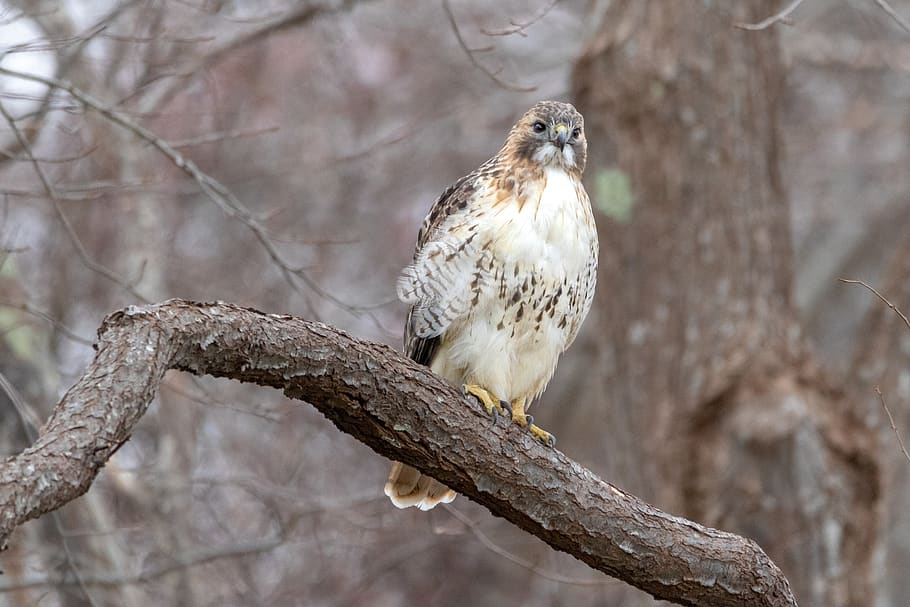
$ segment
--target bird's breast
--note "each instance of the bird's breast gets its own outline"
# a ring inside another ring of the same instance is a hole
[[[577,181],[564,171],[557,169],[547,169],[541,179],[522,184],[521,194],[510,204],[501,205],[496,210],[492,228],[495,232],[492,236],[494,255],[504,264],[535,262],[541,265],[544,272],[570,272],[584,268],[590,256],[590,241],[594,237],[590,206],[586,196],[582,201],[580,194],[581,188]]]
[[[524,204],[510,205],[501,209],[491,242],[494,270],[491,279],[492,283],[485,291],[488,295],[489,317],[500,330],[506,329],[510,337],[529,346],[544,342],[549,343],[547,357],[556,357],[566,346],[569,333],[582,313],[584,297],[580,290],[586,283],[585,274],[590,272],[596,250],[596,234],[588,200],[577,181],[561,170],[548,170],[535,191],[526,192],[529,198]]]
[[[566,349],[572,329],[583,314],[585,275],[592,268],[592,255],[596,255],[596,236],[588,200],[577,181],[563,171],[555,170],[543,173],[545,178],[520,184],[524,200],[513,199],[488,209],[477,228],[482,249],[487,251],[484,279],[477,283],[470,313],[453,324],[444,341],[440,363],[466,371],[466,376],[494,390],[504,398],[532,398],[542,391],[555,369],[559,355]]]

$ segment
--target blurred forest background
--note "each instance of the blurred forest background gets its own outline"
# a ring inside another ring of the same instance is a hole
[[[559,437],[559,448],[601,476],[672,513],[755,538],[786,573],[802,605],[904,607],[910,597],[910,470],[873,387],[879,385],[898,428],[910,437],[910,328],[870,293],[837,277],[863,279],[910,313],[910,35],[898,21],[910,18],[910,0],[892,1],[896,19],[873,0],[805,0],[784,23],[753,31],[734,25],[759,22],[790,4],[763,0],[440,1],[2,0],[0,15],[0,453],[19,453],[92,356],[93,333],[105,315],[124,306],[176,297],[227,301],[326,322],[398,348],[405,309],[394,299],[395,276],[410,258],[419,222],[443,188],[497,151],[511,123],[538,99],[570,99],[586,115],[590,155],[586,178],[601,232],[602,273],[594,311],[533,414]],[[381,493],[389,463],[334,427],[312,408],[268,390],[171,373],[153,406],[86,496],[19,529],[0,559],[0,605],[313,605],[564,605],[641,606],[655,604],[648,596],[547,547],[463,498],[428,513],[396,510]]]

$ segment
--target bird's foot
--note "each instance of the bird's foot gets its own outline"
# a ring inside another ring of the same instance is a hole
[[[524,428],[533,436],[548,446],[556,448],[556,440],[555,436],[535,425],[533,416],[525,414],[523,403],[513,403],[513,413],[512,418],[515,423]]]
[[[505,415],[512,416],[512,406],[506,401],[498,399],[482,386],[474,384],[463,384],[463,390],[466,395],[470,394],[477,398],[484,407],[487,413],[495,418],[501,415]]]
[[[550,433],[533,424],[528,424],[528,432],[546,445],[555,449],[556,443],[556,437]]]

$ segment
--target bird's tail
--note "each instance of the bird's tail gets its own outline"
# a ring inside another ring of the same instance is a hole
[[[398,462],[394,462],[387,482],[384,491],[396,507],[401,508],[415,506],[424,511],[431,509],[440,503],[449,503],[456,497],[456,493],[441,483],[423,474],[414,468]]]

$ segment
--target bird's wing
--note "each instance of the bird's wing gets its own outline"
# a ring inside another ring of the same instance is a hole
[[[397,283],[397,293],[400,300],[411,305],[405,328],[404,342],[406,355],[422,364],[430,364],[439,344],[440,337],[452,322],[466,314],[476,296],[490,285],[491,253],[484,245],[480,228],[475,212],[487,203],[485,199],[495,194],[484,174],[485,166],[459,180],[443,192],[433,205],[421,228],[413,261],[402,273]]]
[[[579,312],[570,322],[568,334],[564,351],[571,346],[578,334],[580,327],[588,314],[593,302],[597,278],[599,246],[596,228],[594,224],[593,215],[589,215],[589,226],[591,230],[591,252],[583,275],[577,287],[578,296],[583,297]],[[590,209],[589,196],[579,181],[577,189],[580,204],[586,209]]]

